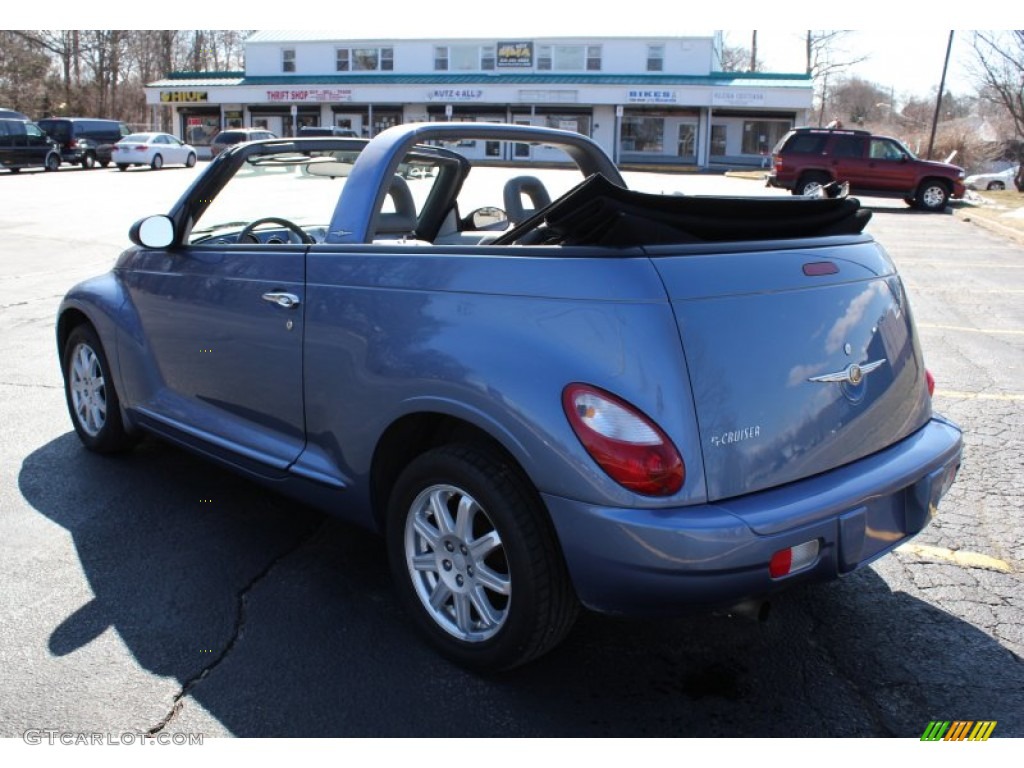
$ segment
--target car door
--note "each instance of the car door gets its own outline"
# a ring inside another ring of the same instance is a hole
[[[139,337],[126,342],[125,354],[145,361],[125,385],[148,426],[169,436],[264,473],[283,472],[300,453],[305,441],[302,389],[302,345],[304,318],[305,245],[225,245],[213,243],[158,250],[138,249],[122,274],[138,319]]]
[[[175,137],[171,136],[164,137],[167,145],[166,148],[167,155],[166,162],[170,164],[179,164],[184,165],[186,161],[186,153],[182,142]]]
[[[834,179],[841,182],[849,182],[852,191],[871,187],[870,177],[866,174],[865,157],[867,146],[867,138],[860,136],[852,136],[838,135],[834,137],[830,153]]]
[[[873,179],[874,188],[883,192],[908,194],[914,191],[915,170],[903,148],[895,141],[885,138],[871,138],[869,148],[868,171]]]

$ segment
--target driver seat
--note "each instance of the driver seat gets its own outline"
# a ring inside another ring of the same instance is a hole
[[[532,176],[520,176],[510,179],[505,185],[503,191],[504,206],[508,220],[517,225],[551,203],[550,195],[539,178]],[[529,201],[529,207],[525,206],[523,201],[524,195]]]

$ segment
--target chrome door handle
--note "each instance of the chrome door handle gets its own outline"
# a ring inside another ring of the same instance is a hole
[[[262,295],[263,300],[273,303],[285,308],[292,308],[297,307],[300,303],[299,297],[293,294],[282,292],[270,292]]]

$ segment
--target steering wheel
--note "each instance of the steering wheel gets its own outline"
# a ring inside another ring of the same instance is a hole
[[[239,235],[237,241],[239,243],[247,242],[254,243],[259,243],[258,239],[253,233],[256,228],[264,224],[274,224],[287,229],[298,238],[298,242],[306,244],[314,244],[315,240],[297,225],[290,221],[279,217],[265,217],[253,221],[246,226]]]

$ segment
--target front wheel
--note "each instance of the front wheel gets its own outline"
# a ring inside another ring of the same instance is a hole
[[[73,425],[83,444],[91,450],[101,453],[111,453],[126,450],[137,442],[137,438],[126,431],[121,416],[119,399],[114,386],[110,368],[99,338],[91,326],[79,325],[71,331],[63,349],[63,367],[66,401]]]
[[[153,158],[151,162],[151,166],[152,170],[160,170],[163,165],[163,159],[160,154],[156,154]]]
[[[992,191],[1001,191],[1005,189],[1005,184],[1000,181],[992,181],[987,186],[987,190]]]
[[[118,162],[117,167],[119,171],[126,171],[129,166],[128,164],[123,163],[119,163]]]
[[[942,182],[934,181],[924,181],[918,189],[916,196],[916,203],[919,208],[927,211],[938,212],[944,210],[949,198],[949,193],[948,189]]]
[[[189,153],[185,164],[187,168],[191,168],[195,166],[197,161],[196,153]]]
[[[94,168],[96,164],[96,159],[94,154],[90,153],[86,153],[81,162],[82,169],[88,170]]]
[[[388,505],[387,538],[390,564],[401,601],[427,639],[441,653],[459,664],[478,670],[507,669],[524,663],[552,649],[570,629],[579,607],[562,557],[538,496],[516,467],[490,452],[470,445],[438,447],[416,458],[399,477]]]

